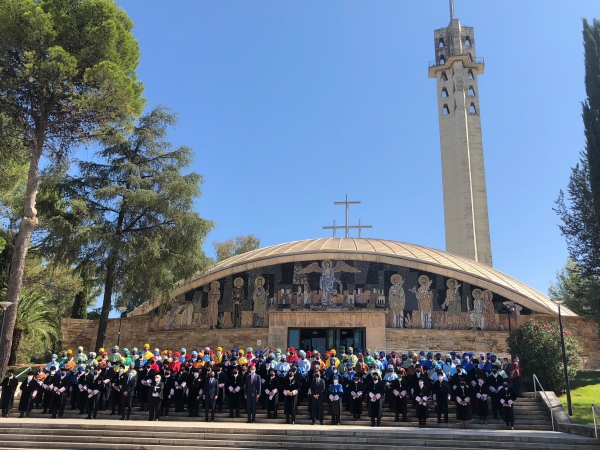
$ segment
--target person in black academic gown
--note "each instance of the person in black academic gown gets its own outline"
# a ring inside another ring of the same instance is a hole
[[[37,394],[39,386],[38,382],[34,378],[33,372],[29,372],[25,380],[21,384],[20,388],[21,394],[20,398],[19,405],[20,418],[26,417],[29,418],[30,414],[33,404],[33,400]]]
[[[500,402],[502,406],[504,413],[503,417],[505,421],[507,429],[514,429],[514,402],[517,397],[516,393],[513,389],[508,386],[508,380],[504,379],[503,388],[500,392]]]
[[[56,418],[58,413],[58,418],[62,418],[64,414],[64,410],[66,405],[67,396],[71,384],[70,377],[71,376],[67,376],[67,370],[65,366],[61,365],[60,371],[60,375],[57,383],[54,387],[54,395],[52,401],[51,410],[52,418]]]
[[[364,384],[359,376],[354,376],[354,379],[347,384],[346,391],[349,391],[349,396],[350,410],[353,415],[354,421],[359,421],[362,414],[363,404],[365,392]]]
[[[227,388],[229,392],[229,400],[230,412],[229,417],[232,418],[234,417],[234,408],[236,412],[235,417],[238,418],[240,417],[240,407],[242,402],[244,382],[243,377],[239,372],[238,366],[235,366],[229,379],[227,384]]]
[[[406,378],[399,375],[398,378],[392,381],[390,387],[393,396],[392,401],[393,408],[395,415],[395,421],[398,422],[401,420],[399,418],[401,414],[403,418],[403,422],[407,422],[407,400],[411,390]]]
[[[277,418],[278,408],[279,395],[281,391],[281,385],[279,379],[276,375],[275,369],[270,369],[266,380],[264,386],[265,395],[267,396],[267,418]]]
[[[487,424],[487,418],[489,414],[488,398],[489,392],[489,388],[484,380],[484,375],[479,375],[476,384],[472,389],[475,396],[474,402],[476,405],[476,413],[480,420],[480,424]]]
[[[383,403],[385,392],[385,387],[384,383],[380,380],[379,376],[376,372],[372,374],[372,381],[368,390],[368,395],[370,399],[370,408],[371,426],[381,426],[381,420],[383,408]]]
[[[14,375],[14,370],[10,369],[8,372],[8,376],[4,378],[0,386],[2,393],[1,405],[2,413],[2,417],[8,418],[11,410],[13,406],[14,397],[16,390],[18,386],[18,381]]]
[[[426,420],[428,417],[428,401],[430,396],[430,392],[428,387],[427,387],[423,378],[422,378],[417,381],[417,387],[413,389],[413,397],[416,404],[416,408],[417,416],[419,420],[419,427],[423,429],[426,425]]]
[[[432,391],[435,404],[438,422],[441,423],[441,417],[443,413],[444,419],[445,423],[448,423],[448,402],[451,397],[451,390],[448,382],[444,378],[444,372],[437,373],[437,378],[432,385]]]
[[[471,401],[471,390],[466,383],[466,379],[462,378],[459,382],[459,386],[455,389],[454,393],[456,404],[457,416],[457,420],[461,421],[461,428],[468,429],[468,422],[472,417],[470,401]]]
[[[300,385],[293,372],[291,370],[286,378],[285,376],[282,384],[284,399],[284,412],[286,416],[286,424],[294,424],[295,422],[298,395],[299,393]]]

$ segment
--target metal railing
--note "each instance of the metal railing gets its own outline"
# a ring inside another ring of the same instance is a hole
[[[553,405],[552,405],[548,396],[545,390],[541,384],[539,380],[535,374],[533,374],[533,380],[534,394],[536,399],[537,397],[536,381],[541,390],[544,394],[546,398],[550,411],[551,415],[552,429],[552,431],[555,431],[555,428],[553,416]]]
[[[600,413],[600,409],[594,404],[591,405],[592,411],[593,419],[595,435],[595,438],[598,439],[598,435],[596,417],[596,410],[599,414]]]

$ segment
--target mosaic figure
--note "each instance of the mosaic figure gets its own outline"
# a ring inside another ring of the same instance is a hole
[[[432,323],[433,295],[431,289],[431,285],[432,283],[426,275],[422,275],[418,278],[419,288],[414,287],[410,290],[416,295],[420,314],[421,326],[424,329],[432,329]]]
[[[231,320],[233,328],[241,328],[242,322],[242,309],[245,298],[243,289],[244,281],[240,276],[233,281],[234,287],[232,297],[232,303]]]
[[[176,329],[177,327],[177,311],[179,307],[179,300],[174,298],[171,309],[167,312],[164,318],[164,326],[163,324],[165,330]]]
[[[448,288],[446,292],[446,298],[444,302],[441,307],[443,309],[447,308],[447,317],[448,325],[451,327],[459,324],[459,318],[461,311],[461,299],[459,289],[462,286],[454,279],[449,279],[446,284]]]
[[[495,327],[495,312],[494,305],[492,300],[493,296],[492,292],[488,290],[483,290],[483,311],[485,330],[493,330]]]
[[[208,325],[210,329],[216,329],[218,322],[218,303],[220,299],[221,295],[220,290],[220,283],[217,281],[213,281],[210,285],[210,290],[208,294],[208,304],[207,313]]]
[[[470,314],[470,319],[473,323],[475,328],[484,329],[484,301],[482,297],[482,291],[479,289],[475,289],[472,291],[473,301],[473,310]]]
[[[393,328],[403,328],[404,322],[404,308],[406,303],[405,292],[403,286],[404,280],[400,275],[396,274],[391,276],[390,281],[393,283],[389,290],[389,301],[390,309],[393,315],[392,324]]]
[[[264,277],[260,276],[254,280],[255,287],[253,295],[254,308],[253,310],[256,317],[256,327],[263,327],[263,320],[266,313],[268,297],[269,293],[265,290],[264,285],[265,281]]]
[[[335,283],[341,286],[340,287],[339,292],[343,292],[341,281],[335,278],[335,274],[341,272],[358,273],[361,271],[341,261],[338,262],[335,268],[332,267],[332,262],[329,260],[324,260],[321,268],[316,261],[298,272],[298,275],[304,274],[321,272],[321,275],[319,285],[321,292],[321,302],[323,306],[329,306],[333,304],[333,294]]]

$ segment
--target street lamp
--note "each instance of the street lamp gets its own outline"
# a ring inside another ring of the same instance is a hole
[[[121,313],[119,326],[118,337],[117,346],[120,346],[121,330],[122,324],[122,320],[125,313],[127,309],[125,306],[120,306],[116,309]]]
[[[5,320],[6,310],[10,305],[11,307],[12,303],[7,301],[4,301],[0,302],[0,307],[4,308],[3,309],[3,313],[1,329],[0,334],[0,341],[1,341],[3,333],[4,326]]]
[[[512,331],[511,326],[511,315],[515,310],[515,303],[511,301],[505,301],[507,302],[503,302],[508,311],[508,317],[509,335]]]
[[[570,384],[568,375],[567,360],[564,338],[561,310],[561,305],[565,301],[562,299],[551,299],[556,303],[558,307],[558,313],[559,323],[560,335],[562,350],[563,367],[564,371],[565,384],[567,400],[568,412],[569,416],[573,415],[571,400]]]

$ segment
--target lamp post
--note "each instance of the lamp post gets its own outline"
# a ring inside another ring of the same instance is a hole
[[[125,313],[127,309],[125,306],[121,306],[117,307],[117,309],[121,314],[120,318],[118,335],[117,346],[120,346],[121,330],[122,324],[122,320]]]
[[[567,360],[564,338],[561,310],[561,305],[565,301],[561,299],[552,299],[557,304],[558,308],[558,312],[560,335],[562,351],[563,366],[565,382],[566,394],[567,398],[568,412],[569,416],[573,415],[571,399],[570,384],[568,375]]]
[[[3,301],[1,302],[0,303],[0,307],[4,308],[3,309],[3,313],[1,329],[0,334],[0,343],[2,338],[5,320],[6,309],[13,304],[11,302]]]

